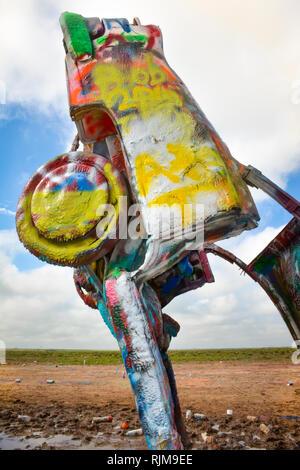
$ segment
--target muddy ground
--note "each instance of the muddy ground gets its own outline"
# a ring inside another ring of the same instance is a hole
[[[17,365],[0,365],[0,449],[147,449],[144,437],[129,438],[124,434],[129,430],[139,428],[140,424],[129,382],[122,366],[73,366],[29,363]],[[253,363],[238,361],[234,362],[184,363],[173,364],[184,417],[188,408],[194,413],[204,413],[207,420],[197,420],[193,418],[186,422],[193,449],[300,449],[300,419],[294,419],[300,416],[300,366],[283,362],[279,363],[269,362]],[[112,415],[114,421],[105,423],[92,423],[92,417]],[[18,415],[27,415],[31,418],[29,423],[19,422]],[[129,427],[125,432],[119,427],[126,421]],[[233,411],[232,418],[226,415],[228,408]],[[46,381],[54,379],[55,383],[50,384]],[[19,384],[15,379],[22,379]]]

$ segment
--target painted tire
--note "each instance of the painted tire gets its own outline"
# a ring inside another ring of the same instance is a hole
[[[118,170],[104,157],[88,152],[71,152],[58,156],[44,165],[34,174],[25,187],[19,200],[16,216],[16,224],[19,238],[28,250],[40,259],[53,264],[75,267],[92,262],[112,250],[117,241],[117,234],[116,230],[120,209],[120,197],[127,195],[126,186]],[[103,211],[99,213],[99,207],[105,208],[108,203],[113,210],[109,213]],[[99,234],[99,222],[102,222],[102,230]]]
[[[300,349],[297,349],[299,350],[293,352],[292,356],[292,360],[293,364],[299,365],[300,363]]]

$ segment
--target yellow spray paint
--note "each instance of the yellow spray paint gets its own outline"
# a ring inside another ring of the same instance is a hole
[[[118,216],[120,212],[119,197],[124,195],[124,188],[120,186],[111,164],[106,163],[103,170],[109,187],[108,191],[99,189],[93,191],[61,192],[61,200],[58,192],[37,191],[26,195],[20,202],[19,210],[22,210],[23,215],[17,218],[17,229],[23,242],[30,250],[39,253],[41,258],[61,264],[72,265],[79,259],[84,259],[85,253],[89,253],[94,249],[101,246],[102,242],[106,240],[110,232],[114,233]],[[114,205],[114,214],[102,236],[98,237],[91,229],[97,226],[97,210],[100,205],[108,203]]]
[[[149,206],[160,205],[166,204],[171,205],[176,204],[180,206],[183,214],[185,204],[205,204],[208,193],[215,193],[218,187],[219,197],[218,210],[225,210],[238,204],[238,197],[234,187],[224,170],[224,166],[222,161],[216,152],[208,146],[204,146],[193,150],[189,147],[178,144],[169,143],[167,146],[168,152],[175,157],[170,163],[168,168],[159,164],[153,156],[146,154],[140,154],[136,159],[136,171],[138,188],[142,196],[146,198],[151,190],[155,193],[155,187],[159,187],[161,183],[161,176],[164,176],[179,187],[153,198],[148,201]],[[188,224],[192,221],[185,216],[184,225]],[[185,179],[185,186],[179,184]]]
[[[128,135],[128,141],[136,141],[139,132],[136,128],[140,122],[144,123],[146,130],[149,125],[149,135],[155,135],[159,144],[153,147],[153,152],[139,152],[136,145],[135,166],[135,175],[137,190],[148,206],[179,204],[183,214],[185,204],[203,204],[207,209],[208,216],[219,211],[227,211],[240,205],[240,198],[232,182],[225,164],[214,148],[195,133],[195,121],[188,108],[183,105],[183,98],[176,77],[172,80],[159,65],[159,60],[151,52],[142,53],[129,71],[121,68],[115,63],[99,63],[93,70],[94,80],[101,93],[101,99],[108,108],[117,107],[119,115],[118,122],[122,129],[123,136]],[[190,216],[184,218],[184,226],[193,222],[196,215],[193,209]],[[157,125],[157,133],[155,128],[151,127]]]
[[[32,199],[31,206],[32,214],[38,216],[35,225],[39,232],[44,234],[48,239],[58,239],[69,240],[83,236],[91,230],[95,225],[97,208],[102,204],[106,204],[108,200],[108,193],[104,190],[96,190],[92,191],[47,191],[35,192]]]
[[[135,124],[142,121],[147,125],[152,119],[164,123],[164,138],[168,137],[168,131],[171,132],[170,140],[165,142],[162,156],[156,148],[154,153],[141,153],[136,155],[135,162],[136,182],[139,193],[146,200],[148,205],[161,204],[178,204],[182,207],[192,201],[205,204],[207,195],[218,192],[218,210],[226,210],[239,204],[239,197],[231,181],[224,163],[215,150],[206,144],[194,139],[195,122],[187,108],[183,108],[183,99],[175,82],[169,83],[167,74],[159,66],[156,59],[152,53],[148,52],[141,55],[129,72],[112,63],[100,63],[93,70],[94,80],[101,92],[101,99],[108,108],[118,107],[118,111],[123,113],[127,111],[127,115],[119,117],[118,121],[123,131],[134,139]],[[168,189],[157,197],[155,188],[162,190],[164,178],[168,180],[174,186],[173,190]],[[179,130],[173,133],[172,129]],[[203,197],[198,197],[201,192]],[[195,193],[192,197],[191,192]]]

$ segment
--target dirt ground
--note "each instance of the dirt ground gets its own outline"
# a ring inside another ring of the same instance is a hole
[[[29,363],[21,365],[0,365],[0,449],[147,449],[144,437],[126,437],[125,432],[141,427],[129,381],[122,366],[72,366]],[[253,363],[237,361],[233,362],[181,363],[174,364],[179,396],[184,417],[188,408],[194,413],[203,413],[207,420],[197,420],[193,417],[185,421],[194,449],[300,449],[300,419],[296,419],[300,414],[300,366],[282,362],[278,363],[270,362]],[[112,415],[112,422],[92,423],[92,417]],[[27,423],[18,421],[18,415],[28,415],[32,419]],[[125,431],[119,427],[125,421],[130,427]],[[227,416],[227,409],[233,410],[232,418]],[[47,383],[48,379],[55,380],[52,384]],[[15,379],[22,379],[19,384]]]

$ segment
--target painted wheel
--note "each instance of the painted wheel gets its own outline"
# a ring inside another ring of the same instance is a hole
[[[300,349],[296,350],[298,351],[294,351],[294,353],[292,355],[292,362],[297,365],[300,364]]]
[[[55,264],[75,267],[92,262],[112,250],[117,241],[117,225],[122,199],[127,193],[125,184],[119,171],[104,157],[88,152],[71,152],[59,156],[45,164],[34,174],[25,187],[19,201],[16,216],[17,231],[20,239],[28,250],[40,259]]]

